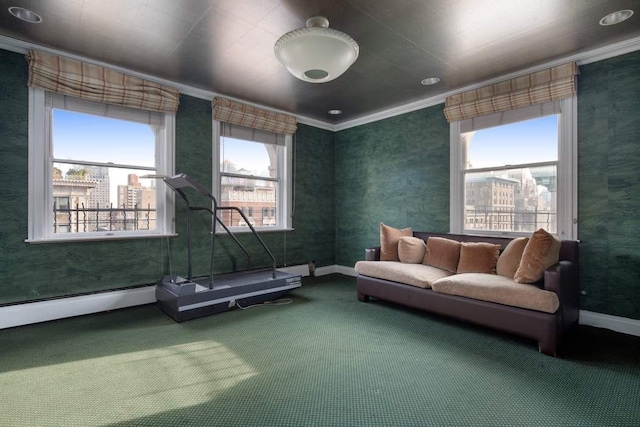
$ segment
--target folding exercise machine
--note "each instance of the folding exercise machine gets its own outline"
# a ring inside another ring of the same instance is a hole
[[[156,286],[156,297],[159,307],[176,321],[180,322],[233,309],[237,304],[248,305],[259,304],[269,300],[274,300],[301,286],[301,276],[277,270],[275,258],[241,209],[236,207],[218,206],[216,198],[203,186],[185,174],[180,174],[170,177],[162,177],[163,181],[179,195],[186,205],[188,264],[188,273],[186,278],[175,275],[163,276]],[[211,248],[209,277],[192,278],[192,248],[191,215],[193,211],[205,211],[211,214]],[[256,270],[251,270],[251,255],[218,216],[218,211],[229,210],[238,212],[273,262],[272,268]],[[247,270],[214,276],[214,254],[217,222],[219,223],[244,253],[247,259]],[[183,188],[192,188],[212,201],[213,207],[197,207],[191,206]]]

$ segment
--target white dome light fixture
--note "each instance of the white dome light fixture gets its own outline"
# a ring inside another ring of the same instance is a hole
[[[335,79],[344,73],[356,60],[359,54],[359,46],[350,36],[342,32],[328,28],[329,22],[325,17],[311,17],[306,22],[307,27],[294,30],[285,34],[277,40],[274,49],[275,56],[287,69],[293,76],[304,81],[314,83],[324,83]]]

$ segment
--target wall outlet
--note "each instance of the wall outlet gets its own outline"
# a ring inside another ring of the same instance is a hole
[[[228,304],[229,309],[230,308],[235,306],[236,305],[236,301],[234,300],[230,300]]]

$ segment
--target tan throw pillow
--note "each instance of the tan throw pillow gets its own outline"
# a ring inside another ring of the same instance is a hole
[[[500,255],[497,264],[496,270],[497,274],[506,277],[513,279],[517,270],[519,267],[523,252],[530,238],[520,237],[514,239],[508,244]]]
[[[426,245],[424,241],[419,238],[403,236],[399,238],[398,249],[398,256],[401,263],[405,263],[418,264],[422,262],[426,251]]]
[[[399,238],[405,236],[411,237],[413,233],[411,228],[399,229],[387,226],[381,222],[380,225],[380,247],[381,245],[380,258],[381,261],[399,261],[398,252],[398,246]]]
[[[460,255],[460,242],[449,239],[437,237],[429,237],[427,240],[425,257],[422,263],[431,266],[455,273],[456,272]]]
[[[496,274],[496,267],[500,251],[500,245],[493,244],[482,242],[462,242],[460,250],[460,258],[457,269],[457,273],[475,273]]]
[[[556,236],[550,234],[543,229],[535,231],[529,240],[523,252],[520,264],[514,276],[514,280],[519,283],[534,283],[539,281],[543,278],[544,272],[547,268],[557,263],[559,259],[559,254],[561,243],[560,239]]]

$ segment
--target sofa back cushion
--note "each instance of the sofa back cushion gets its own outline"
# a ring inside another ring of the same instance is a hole
[[[398,256],[401,263],[421,264],[423,260],[426,252],[426,243],[421,239],[413,237],[404,236],[399,238],[398,247]]]
[[[429,237],[427,241],[425,256],[422,264],[424,264],[445,270],[454,273],[456,272],[460,256],[460,242],[454,240],[438,237]]]
[[[406,236],[411,237],[413,233],[411,228],[399,229],[387,226],[381,222],[380,225],[380,244],[381,248],[380,253],[380,261],[399,261],[398,252],[398,245],[400,237]]]
[[[500,246],[495,244],[480,242],[462,242],[460,250],[460,257],[457,269],[457,273],[477,273],[496,274],[496,267],[500,251]]]
[[[502,253],[501,253],[497,262],[496,271],[498,275],[513,279],[517,270],[519,267],[524,250],[529,240],[527,237],[520,237],[512,240],[506,247]]]
[[[521,258],[520,264],[514,276],[514,280],[519,283],[534,283],[540,281],[543,277],[545,270],[558,262],[561,243],[560,239],[556,236],[550,234],[543,229],[534,232],[526,245]]]

